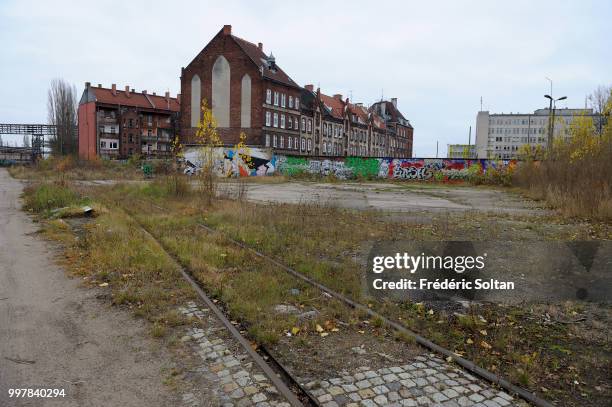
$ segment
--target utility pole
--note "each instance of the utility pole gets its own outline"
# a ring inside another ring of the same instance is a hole
[[[438,140],[437,142],[436,140],[436,158],[438,158],[439,144]]]

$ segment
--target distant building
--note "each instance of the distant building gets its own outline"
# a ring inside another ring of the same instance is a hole
[[[476,134],[476,150],[478,158],[489,158],[512,159],[517,158],[520,147],[526,144],[533,146],[547,146],[549,127],[549,109],[538,109],[532,114],[502,114],[491,114],[487,111],[481,111],[477,113]],[[561,137],[569,137],[570,124],[577,117],[592,117],[594,125],[599,119],[598,115],[594,114],[592,109],[570,109],[555,109],[554,138]]]
[[[476,151],[476,146],[473,144],[466,145],[464,144],[449,144],[448,147],[447,158],[466,159],[473,159],[477,158]]]
[[[231,25],[225,25],[190,63],[181,71],[181,91],[183,98],[181,105],[181,143],[191,145],[199,143],[194,137],[199,120],[202,101],[206,101],[217,121],[217,129],[222,142],[228,146],[238,142],[240,133],[245,133],[247,145],[265,147],[277,152],[294,155],[365,156],[411,157],[413,128],[397,108],[397,99],[378,102],[369,109],[362,104],[343,99],[342,95],[326,96],[312,85],[300,86],[281,69],[272,53],[266,54],[261,43],[255,44],[233,35]]]
[[[145,90],[140,93],[126,86],[124,90],[117,90],[114,83],[110,89],[101,86],[93,87],[87,81],[78,109],[79,157],[83,159],[106,158],[127,158],[137,153],[146,157],[165,157],[171,155],[173,139],[178,132],[178,115],[180,108],[180,95],[175,98],[170,97],[167,91],[164,96],[159,96],[154,93],[150,94]]]

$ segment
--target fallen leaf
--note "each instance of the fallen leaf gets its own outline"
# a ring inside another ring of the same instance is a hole
[[[493,347],[485,341],[481,341],[480,344],[480,346],[486,349],[490,349]]]
[[[320,335],[321,337],[325,337],[329,335],[329,333],[327,332],[324,332],[320,333]]]
[[[106,282],[99,284],[100,287],[107,287],[109,284]]]
[[[472,344],[474,343],[472,339],[470,338],[468,338],[466,342],[468,344]]]
[[[291,329],[291,333],[294,335],[296,335],[300,332],[300,328],[298,327],[294,327]]]
[[[487,331],[485,330],[481,330],[479,331],[481,335],[486,336],[487,336]]]
[[[316,324],[316,331],[320,333],[324,331],[324,329],[320,326],[322,325]]]

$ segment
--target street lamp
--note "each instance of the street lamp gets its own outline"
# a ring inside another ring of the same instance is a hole
[[[564,100],[568,98],[565,96],[555,99],[549,95],[544,95],[545,98],[549,99],[549,127],[548,142],[548,147],[549,152],[552,148],[554,129],[554,125],[556,105],[556,101]]]

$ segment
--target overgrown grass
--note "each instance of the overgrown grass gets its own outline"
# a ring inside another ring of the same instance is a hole
[[[132,207],[136,217],[147,225],[195,274],[200,281],[226,304],[234,317],[245,323],[252,335],[262,342],[274,342],[298,321],[279,317],[271,310],[275,304],[284,303],[300,307],[321,295],[304,287],[270,264],[232,245],[221,236],[209,234],[196,225],[201,221],[295,268],[299,271],[360,302],[368,304],[390,318],[493,371],[539,392],[544,397],[563,401],[565,405],[595,405],[606,393],[572,385],[573,381],[600,386],[606,363],[603,355],[611,349],[609,341],[580,332],[580,327],[542,323],[543,316],[551,311],[536,306],[529,309],[517,306],[505,307],[492,304],[473,307],[464,317],[442,310],[432,310],[422,304],[382,302],[369,297],[362,289],[364,256],[372,242],[391,239],[426,240],[444,240],[458,235],[465,239],[484,240],[505,237],[508,223],[545,238],[575,239],[580,236],[573,227],[558,235],[545,234],[553,218],[543,220],[541,224],[531,219],[495,219],[483,214],[472,215],[436,216],[428,223],[392,221],[382,213],[349,211],[322,205],[255,204],[223,200],[205,208],[199,207],[197,198],[175,199],[168,195],[158,203],[169,211],[149,210],[143,202],[133,203],[146,189],[134,187],[117,187],[108,198],[121,196],[124,204]],[[364,317],[328,303],[322,306],[325,316],[316,323],[335,318],[346,321],[356,321]],[[565,319],[571,319],[576,306],[568,302],[555,310]],[[297,285],[304,296],[295,298],[287,293]],[[306,332],[314,332],[312,325],[305,322],[301,328]],[[375,330],[381,321],[372,320],[369,325]],[[560,352],[555,349],[566,349],[572,353]],[[601,355],[599,361],[592,355]]]
[[[85,203],[87,200],[80,197],[72,190],[63,183],[59,182],[52,182],[28,187],[25,192],[24,197],[24,208],[30,211],[37,213],[48,212],[53,209],[65,207],[78,204]]]
[[[602,135],[595,135],[592,123],[585,119],[577,119],[571,129],[572,137],[568,140],[556,140],[552,150],[545,155],[543,160],[528,160],[519,165],[514,177],[514,184],[523,188],[531,198],[544,200],[551,206],[558,209],[567,216],[595,219],[612,222],[612,120],[610,120]]]

